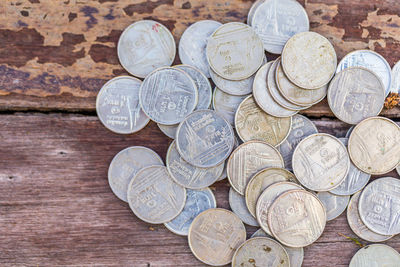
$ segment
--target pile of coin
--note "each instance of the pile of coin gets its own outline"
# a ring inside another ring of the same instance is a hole
[[[347,216],[350,227],[359,237],[370,242],[382,242],[400,233],[400,180],[392,177],[379,178],[368,184],[371,176],[388,173],[400,165],[400,127],[388,118],[377,117],[383,106],[385,97],[391,89],[391,74],[386,74],[387,62],[375,52],[363,50],[350,53],[338,65],[335,50],[329,40],[319,34],[309,31],[309,21],[304,8],[294,0],[257,0],[249,11],[248,24],[233,22],[224,24],[209,20],[196,22],[187,28],[180,39],[178,50],[182,65],[170,66],[174,60],[176,47],[173,36],[166,27],[156,21],[144,20],[133,23],[122,34],[118,43],[118,55],[122,66],[131,74],[144,80],[128,76],[116,77],[105,84],[98,94],[96,106],[99,119],[109,130],[122,134],[136,133],[151,120],[156,122],[161,131],[174,140],[170,143],[165,162],[151,149],[139,146],[126,148],[117,154],[111,162],[108,174],[110,187],[117,197],[128,203],[134,214],[145,222],[164,225],[175,234],[188,236],[188,244],[196,258],[209,265],[221,266],[232,262],[232,266],[301,266],[304,254],[303,249],[317,240],[323,232],[327,221],[335,219],[347,209]],[[346,138],[338,138],[328,134],[320,133],[312,121],[298,113],[321,101],[326,96],[333,112],[340,120],[353,125]],[[209,186],[227,177],[230,184],[229,201],[232,211],[217,208],[216,200]],[[387,249],[384,245],[372,245],[374,249],[358,251],[351,262],[350,266],[362,266],[359,258],[366,254],[383,263],[389,262],[400,255],[394,253],[387,259],[375,257]],[[247,241],[244,223],[261,228]],[[273,61],[266,60],[265,51],[282,55]],[[213,91],[209,77],[216,86]]]

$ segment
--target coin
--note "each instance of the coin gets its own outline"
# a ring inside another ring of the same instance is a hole
[[[231,187],[229,193],[229,204],[233,212],[246,224],[252,226],[259,226],[257,220],[250,214],[248,209],[247,209],[245,200],[244,196],[243,196],[238,193]]]
[[[140,88],[139,95],[140,104],[143,110],[149,118],[158,123],[166,125],[173,125],[179,123],[189,114],[193,111],[197,104],[198,100],[198,94],[196,85],[189,75],[183,71],[176,68],[167,67],[158,69],[149,74],[144,80]]]
[[[291,190],[281,195],[274,201],[269,210],[268,215],[268,224],[272,234],[278,241],[287,246],[292,247],[304,247],[313,243],[319,238],[325,228],[326,220],[326,214],[324,206],[318,198],[313,194],[304,190]]]
[[[382,235],[392,235],[400,233],[400,180],[392,177],[386,177],[375,180],[365,187],[360,196],[359,203],[359,211],[360,217],[364,224],[371,230]]]
[[[382,117],[373,117],[364,120],[356,126],[350,136],[348,147],[351,160],[356,167],[365,172],[374,175],[385,174],[396,168],[400,163],[400,128],[396,123],[389,119]]]
[[[282,53],[282,67],[289,80],[298,86],[307,89],[318,89],[329,83],[336,70],[337,62],[336,52],[328,39],[317,33],[313,32],[302,32],[304,33],[299,33],[290,38],[286,44]]]
[[[140,219],[146,222],[154,224],[159,224],[167,222],[177,217],[184,207],[186,198],[186,189],[175,183],[170,176],[166,167],[162,166],[150,166],[139,170],[129,183],[127,194],[129,206],[135,215]]]
[[[155,165],[159,165],[164,166],[163,162],[159,155],[152,150],[148,148],[140,146],[133,146],[125,149],[116,154],[110,164],[108,171],[108,180],[110,187],[115,195],[120,199],[125,202],[127,202],[127,194],[128,186],[131,180],[136,174],[140,170],[145,167]]]
[[[372,267],[376,266],[399,267],[400,265],[400,254],[396,250],[389,246],[382,244],[373,244],[361,248],[357,252],[353,257],[350,262],[349,267]]]
[[[217,74],[226,79],[231,80],[242,80],[247,78],[254,74],[262,64],[264,53],[263,45],[260,39],[251,27],[243,23],[235,22],[231,22],[222,25],[212,34],[208,41],[207,48],[207,59],[210,66]]]
[[[393,236],[389,235],[381,235],[376,233],[372,231],[367,227],[365,225],[360,218],[358,206],[359,204],[359,199],[361,192],[356,192],[351,198],[347,208],[347,220],[350,227],[355,234],[359,237],[370,242],[382,242],[387,240],[391,238]]]
[[[238,248],[233,256],[232,263],[231,267],[256,266],[263,266],[276,267],[280,266],[285,267],[289,267],[290,265],[289,255],[288,254],[281,244],[274,240],[266,237],[256,237],[250,239],[246,241],[242,244]]]
[[[224,162],[214,167],[208,168],[202,168],[196,167],[190,164],[183,159],[178,152],[176,146],[176,141],[173,141],[170,145],[166,157],[166,165],[170,174],[172,179],[177,183],[182,186],[186,188],[193,189],[201,189],[209,186],[216,182],[222,173],[224,168]]]
[[[227,94],[233,95],[236,96],[242,96],[251,94],[253,85],[254,79],[255,76],[253,75],[248,78],[241,80],[237,81],[229,80],[223,78],[217,74],[211,69],[210,70],[211,79],[219,89]]]
[[[209,67],[207,60],[206,53],[206,48],[208,39],[214,31],[222,25],[222,24],[216,21],[210,20],[201,20],[194,23],[187,28],[183,33],[181,37],[179,42],[178,49],[179,57],[182,63],[193,66],[199,69],[208,78],[210,78]]]
[[[210,110],[198,110],[187,116],[183,122],[179,125],[176,136],[176,143],[178,151],[182,158],[189,163],[198,167],[205,168],[212,167],[221,164],[230,155],[234,145],[234,133],[232,128],[229,123],[214,111]]]
[[[235,126],[237,133],[242,141],[247,142],[245,141],[256,140],[263,141],[273,146],[277,146],[283,142],[287,137],[291,128],[291,117],[280,118],[269,115],[259,108],[255,102],[253,96],[248,96],[239,106],[236,112],[235,119]]]
[[[299,142],[303,140],[304,138],[313,134],[318,133],[318,130],[313,122],[304,116],[297,114],[292,117],[292,122],[291,129],[288,136],[277,148],[281,154],[284,160],[285,164],[285,168],[292,171],[292,159],[293,153],[295,149]]]
[[[149,121],[149,119],[139,105],[139,89],[141,84],[140,80],[133,77],[125,76],[120,76],[110,80],[102,87],[97,96],[96,103],[96,111],[99,118],[103,125],[108,129],[116,133],[123,134],[130,134],[138,131],[144,128]]]
[[[226,178],[227,178],[227,164],[228,160],[229,159],[225,160],[224,168],[223,172],[219,178],[218,177],[217,181],[220,181]],[[235,141],[234,145],[233,150],[237,148],[239,145],[239,141],[237,136],[235,134]]]
[[[193,221],[189,229],[188,240],[190,249],[197,259],[209,265],[216,266],[221,266],[230,263],[232,260],[233,255],[236,250],[246,239],[246,229],[239,217],[232,212],[224,209],[217,208],[215,209],[209,209],[199,214]]]
[[[390,91],[391,87],[391,70],[390,66],[386,60],[386,59],[377,53],[371,50],[358,50],[350,53],[345,56],[339,63],[336,71],[337,73],[347,68],[352,67],[363,67],[372,71],[380,78],[384,85],[386,95],[388,95]]]
[[[345,211],[347,206],[349,202],[350,196],[343,196],[335,195],[329,192],[319,192],[318,191],[317,196],[321,201],[326,209],[327,221],[330,221],[338,217]]]
[[[247,97],[247,95],[241,96],[231,95],[224,92],[217,87],[215,87],[213,95],[213,106],[214,110],[230,123],[233,127],[234,125],[234,119],[236,111],[241,102]]]
[[[382,109],[385,101],[385,92],[383,84],[378,76],[368,69],[357,67],[352,67],[343,70],[336,75],[330,84],[327,97],[329,106],[337,118],[349,124],[356,124],[369,117],[378,115]]]
[[[400,93],[400,61],[398,61],[394,66],[392,69],[392,75],[391,88],[391,92],[396,93]]]
[[[157,124],[157,125],[162,132],[168,137],[172,139],[175,139],[176,137],[176,132],[179,125],[179,124],[170,125],[166,125],[158,123]]]
[[[216,200],[214,195],[209,188],[206,188],[201,190],[197,190],[187,189],[186,192],[187,193],[185,205],[182,211],[176,218],[169,222],[164,224],[169,230],[176,234],[186,236],[188,235],[190,225],[196,216],[207,209],[216,208]]]
[[[364,188],[370,179],[371,175],[361,171],[350,161],[350,168],[348,174],[344,180],[339,186],[332,190],[330,192],[336,195],[343,195],[341,196],[351,195],[359,191],[363,188]],[[348,139],[346,138],[339,138],[339,139],[347,148],[348,144]]]
[[[351,134],[355,127],[355,125],[354,125],[350,127],[346,133],[345,138],[349,138]]]
[[[175,58],[176,51],[176,47],[174,39],[170,31],[163,25],[155,21],[149,20],[142,20],[134,23],[127,27],[120,36],[117,47],[117,51],[119,60],[124,69],[133,75],[141,78],[145,77],[154,70],[161,67],[170,66]]]
[[[397,172],[400,176],[400,164],[396,169]]]
[[[283,168],[283,160],[279,152],[272,146],[266,143],[258,141],[248,141],[236,148],[230,156],[227,165],[227,173],[228,179],[231,185],[236,191],[242,195],[244,195],[247,184],[252,176],[261,170],[270,167],[276,167]]]
[[[258,0],[254,2],[251,7],[248,13],[247,19],[247,23],[250,27],[252,24],[252,20],[255,12],[258,7],[264,2],[266,1],[264,0]]]
[[[298,33],[309,31],[309,20],[306,12],[302,5],[296,1],[290,0],[271,0],[265,1],[255,10],[251,23],[251,25],[255,31],[260,37],[263,42],[264,48],[267,51],[274,54],[281,54],[285,44],[292,36]]]

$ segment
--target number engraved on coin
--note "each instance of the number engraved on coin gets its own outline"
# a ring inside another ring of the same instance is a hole
[[[345,210],[349,201],[350,196],[341,196],[335,195],[329,192],[320,192],[316,195],[321,201],[323,203],[326,210],[327,217],[327,221],[330,221],[340,216]]]
[[[248,95],[242,96],[237,96],[228,94],[224,92],[217,87],[215,87],[213,95],[213,106],[214,110],[224,118],[233,126],[234,124],[234,120],[237,109],[240,104],[247,96]]]
[[[259,226],[257,220],[252,216],[247,208],[244,196],[243,196],[238,193],[231,187],[229,193],[229,204],[233,212],[246,224],[253,226]]]

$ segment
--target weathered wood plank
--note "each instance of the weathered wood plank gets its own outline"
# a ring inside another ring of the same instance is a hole
[[[137,219],[127,205],[114,196],[108,185],[107,178],[108,165],[114,155],[125,147],[133,145],[145,145],[155,150],[164,158],[170,140],[162,135],[155,124],[151,123],[139,133],[127,136],[117,135],[106,130],[100,123],[96,117],[58,114],[17,114],[13,115],[0,115],[0,262],[1,266],[55,266],[59,265],[138,266],[203,266],[191,254],[186,238],[174,235],[161,225],[152,226]],[[347,224],[345,215],[328,224],[323,235],[316,244],[306,248],[304,266],[347,266],[351,257],[359,247],[337,233],[354,236]],[[343,136],[349,127],[340,121],[327,119],[315,121],[321,131]],[[212,187],[216,195],[219,207],[228,208],[228,181],[222,181]],[[400,236],[386,242],[400,251]],[[248,227],[249,234],[255,231],[255,227]]]

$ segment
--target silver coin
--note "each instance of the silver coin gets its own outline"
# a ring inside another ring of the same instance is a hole
[[[176,132],[179,125],[179,124],[170,125],[166,125],[158,123],[157,124],[157,125],[162,132],[167,136],[172,139],[175,139],[176,137]]]
[[[251,23],[251,25],[255,31],[260,37],[263,42],[264,48],[268,52],[276,54],[281,54],[285,44],[291,37],[298,33],[309,31],[309,21],[308,16],[303,6],[296,1],[290,0],[269,0],[263,2],[255,11]]]
[[[346,133],[345,138],[349,138],[351,134],[355,127],[355,125],[354,125],[350,127]]]
[[[227,163],[229,159],[227,159],[226,161],[225,159],[224,169],[221,175],[217,180],[218,181],[220,181],[226,178],[227,178]],[[233,150],[236,149],[240,144],[239,139],[235,134],[235,141],[234,145]]]
[[[182,211],[176,218],[169,222],[164,224],[166,227],[168,229],[174,233],[179,235],[188,236],[189,228],[192,222],[197,215],[206,210],[212,208],[216,208],[216,201],[215,197],[213,193],[209,188],[206,188],[201,190],[186,189],[186,195],[187,193],[185,205]]]
[[[386,60],[379,54],[371,50],[358,50],[350,53],[345,56],[339,63],[336,72],[338,73],[343,70],[350,67],[363,67],[372,71],[380,78],[384,85],[385,91],[386,92],[385,96],[389,95],[391,88],[391,81],[392,79],[391,74],[391,70],[390,66]]]
[[[366,226],[373,231],[382,235],[392,235],[400,233],[400,180],[392,177],[386,177],[375,180],[365,187],[360,196],[359,203],[359,211],[361,219]]]
[[[145,167],[156,165],[164,166],[163,162],[159,155],[149,148],[138,146],[133,147],[129,147],[123,150],[116,154],[110,164],[108,171],[108,180],[110,187],[115,195],[120,199],[125,202],[127,202],[127,192],[129,183],[139,170]]]
[[[256,10],[262,3],[266,1],[267,0],[258,0],[254,2],[250,9],[248,13],[247,19],[247,23],[250,27],[252,24],[252,20],[254,16],[254,14]]]
[[[332,190],[330,192],[336,195],[340,195],[344,196],[348,195],[352,195],[357,192],[364,188],[370,179],[371,175],[361,171],[350,161],[350,167],[349,172],[345,179],[344,180],[339,186]],[[339,138],[339,139],[347,148],[348,144],[348,138]]]
[[[397,172],[400,176],[400,164],[396,169]]]
[[[394,66],[392,69],[392,74],[391,91],[393,93],[400,93],[400,61],[398,61]]]
[[[198,93],[196,85],[189,75],[183,71],[175,68],[159,68],[148,75],[143,82],[140,88],[139,95],[140,104],[143,110],[149,118],[158,123],[166,125],[173,125],[179,123],[189,114],[195,109],[198,101]]]
[[[229,80],[223,78],[217,74],[211,69],[210,70],[210,75],[212,80],[218,88],[228,94],[238,96],[248,95],[251,94],[252,90],[252,86],[254,81],[254,75],[253,75],[248,78],[241,80],[237,81]]]
[[[400,267],[400,254],[396,250],[389,246],[382,244],[373,244],[360,248],[357,252],[353,257],[350,262],[349,267]]]
[[[186,198],[186,189],[174,182],[170,176],[166,167],[162,166],[149,166],[138,171],[129,184],[127,193],[129,206],[135,215],[140,219],[148,223],[159,224],[168,222],[177,217],[184,207]]]
[[[209,67],[207,60],[206,53],[206,48],[208,39],[214,31],[222,25],[221,23],[216,21],[210,20],[202,20],[196,22],[188,27],[183,33],[181,37],[179,42],[178,49],[179,57],[182,63],[193,66],[197,68],[206,75],[207,78],[210,78]]]
[[[186,188],[193,189],[200,189],[205,188],[213,184],[220,176],[224,168],[224,162],[214,167],[208,168],[199,168],[192,165],[187,162],[181,157],[176,148],[176,141],[173,141],[170,145],[166,157],[166,165],[171,176],[175,182]]]
[[[349,202],[350,196],[341,196],[335,195],[329,192],[318,192],[317,196],[321,201],[326,209],[327,221],[330,221],[338,217],[345,211],[347,206]]]
[[[141,78],[145,77],[154,70],[161,67],[170,66],[175,58],[176,51],[176,47],[174,39],[170,31],[164,26],[156,21],[148,20],[142,20],[134,23],[127,27],[121,35],[118,42],[117,49],[118,57],[121,64],[130,74]]]
[[[198,110],[187,116],[183,122],[179,126],[177,132],[177,149],[182,158],[191,164],[203,168],[213,167],[220,164],[225,160],[226,160],[232,151],[234,144],[234,133],[230,124],[213,110]]]
[[[215,111],[225,119],[233,126],[234,126],[234,120],[236,112],[240,104],[248,95],[239,96],[237,95],[232,95],[228,94],[221,90],[217,87],[215,87],[213,95],[213,107]]]
[[[285,168],[292,171],[292,161],[293,153],[298,144],[305,138],[310,135],[318,133],[318,130],[314,123],[303,115],[296,114],[292,118],[292,123],[291,130],[286,140],[282,144],[277,147],[278,150],[281,154],[284,160],[285,164]]]
[[[259,225],[256,219],[252,216],[247,208],[244,196],[243,196],[238,193],[231,187],[229,193],[229,204],[232,210],[245,224],[253,226],[259,226]]]
[[[112,79],[105,84],[98,93],[96,101],[96,111],[99,118],[103,125],[108,129],[116,133],[123,134],[128,134],[136,132],[144,128],[148,123],[150,119],[146,115],[141,108],[139,104],[139,90],[142,82],[140,80],[133,77],[125,76],[121,76]]]

